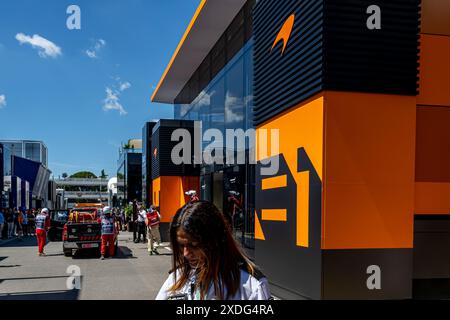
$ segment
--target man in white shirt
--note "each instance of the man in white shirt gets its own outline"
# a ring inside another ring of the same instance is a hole
[[[139,243],[141,238],[141,233],[143,237],[143,242],[146,243],[146,224],[145,226],[146,215],[147,213],[144,207],[141,204],[138,209],[137,222],[138,232],[137,236],[136,243]]]

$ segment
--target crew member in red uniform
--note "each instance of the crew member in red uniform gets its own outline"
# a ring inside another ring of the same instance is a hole
[[[43,256],[44,254],[44,247],[46,243],[46,236],[48,229],[49,231],[50,225],[49,211],[47,208],[43,208],[40,213],[35,219],[36,233],[36,235],[38,243],[38,248],[39,256]]]
[[[190,190],[185,193],[186,195],[190,196],[190,201],[188,202],[192,203],[200,201],[199,197],[197,196],[197,192],[194,190]]]
[[[161,217],[159,212],[153,204],[149,210],[148,210],[146,218],[146,223],[148,231],[148,251],[150,255],[159,254],[157,250],[157,246],[159,246],[161,242],[161,239],[159,227]]]
[[[111,208],[106,206],[103,210],[103,214],[101,218],[101,231],[102,237],[101,235],[102,240],[101,245],[101,260],[105,260],[106,248],[109,243],[109,258],[112,258],[114,255],[115,247],[114,242],[115,228],[114,219],[111,215]]]

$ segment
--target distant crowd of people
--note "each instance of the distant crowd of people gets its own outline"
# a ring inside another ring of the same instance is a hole
[[[7,209],[0,209],[0,240],[5,240],[17,237],[20,242],[23,237],[36,236],[36,229],[35,220],[37,215],[40,211],[35,209],[31,210],[22,210],[6,208]]]

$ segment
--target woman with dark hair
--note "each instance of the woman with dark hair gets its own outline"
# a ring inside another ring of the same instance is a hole
[[[170,239],[173,252],[173,257],[172,261],[173,271],[165,282],[156,298],[158,300],[173,300],[178,299],[189,300],[267,300],[271,298],[268,281],[246,255],[234,239],[231,233],[230,228],[223,215],[214,204],[203,201],[190,203],[178,210],[172,221],[170,228]]]

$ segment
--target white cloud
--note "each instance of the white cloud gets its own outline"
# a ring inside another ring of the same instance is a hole
[[[16,38],[20,44],[30,44],[33,48],[38,49],[38,53],[40,57],[45,58],[49,57],[54,58],[58,57],[58,56],[62,55],[62,49],[52,42],[36,34],[31,37],[26,35],[22,33],[17,33]]]
[[[122,82],[120,77],[116,76],[110,78],[114,79],[116,83],[109,87],[106,87],[106,92],[107,96],[104,101],[103,108],[104,111],[108,111],[115,110],[119,111],[120,115],[126,115],[127,113],[120,101],[121,94],[132,86],[130,82],[126,81]]]
[[[94,51],[86,50],[85,54],[86,53],[88,57],[93,58],[91,59],[97,58],[96,52]]]
[[[126,83],[120,83],[120,91],[122,91],[122,92],[130,88],[131,86],[132,85],[128,82],[124,82]]]
[[[89,58],[94,59],[98,58],[98,55],[101,50],[106,46],[106,41],[102,39],[98,39],[100,40],[96,40],[94,45],[89,49],[85,51],[86,54]]]
[[[120,92],[110,89],[112,88],[107,87],[106,90],[107,97],[105,98],[103,106],[103,110],[106,111],[116,110],[119,111],[120,115],[126,115],[127,113],[120,102]]]
[[[200,98],[195,102],[195,106],[198,108],[205,107],[203,106],[208,106],[211,104],[211,100],[212,96],[216,93],[215,90],[208,94],[207,92],[203,90],[199,95]]]
[[[230,92],[227,92],[225,100],[225,120],[232,123],[235,122],[239,122],[243,121],[244,117],[243,113],[239,113],[235,112],[235,110],[241,111],[245,109],[243,103],[243,99],[232,95]]]
[[[6,100],[6,99],[5,95],[0,95],[0,109],[6,106],[7,105]]]

